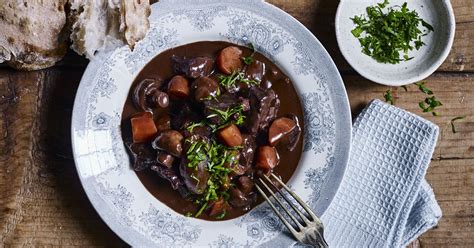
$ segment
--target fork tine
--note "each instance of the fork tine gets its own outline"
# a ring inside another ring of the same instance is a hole
[[[298,233],[290,223],[282,216],[274,205],[270,200],[268,197],[260,187],[260,186],[256,184],[255,186],[260,193],[269,204],[273,210],[274,212],[284,224],[293,235],[294,237],[298,239]]]
[[[283,186],[288,193],[292,195],[295,199],[303,208],[308,214],[312,217],[313,221],[317,222],[321,225],[321,221],[320,220],[309,207],[306,203],[299,198],[292,190],[290,190],[288,186],[284,183],[277,177],[272,173],[271,172],[271,176],[279,183]]]
[[[310,223],[310,222],[306,216],[290,201],[286,195],[273,184],[268,176],[264,175],[263,176],[268,182],[268,183],[272,185],[275,190],[279,193],[291,207],[299,216],[305,223],[307,225],[311,224]]]
[[[283,204],[276,196],[275,194],[265,182],[260,178],[259,179],[259,180],[263,186],[267,189],[276,201],[280,206],[293,221],[298,227],[300,231],[304,228],[303,227],[299,222],[289,211]]]

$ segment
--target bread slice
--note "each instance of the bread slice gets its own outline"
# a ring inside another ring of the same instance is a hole
[[[132,49],[137,42],[144,37],[149,27],[148,17],[150,14],[150,7],[149,0],[70,0],[71,8],[70,18],[72,25],[72,31],[70,37],[72,41],[72,49],[81,55],[85,55],[87,58],[92,59],[96,52],[108,48],[112,48],[119,45],[128,44]]]
[[[6,62],[13,68],[25,70],[34,70],[41,69],[52,66],[63,57],[67,50],[64,27],[66,22],[66,15],[64,7],[67,0],[41,1],[34,1],[2,0],[0,6],[0,63]]]

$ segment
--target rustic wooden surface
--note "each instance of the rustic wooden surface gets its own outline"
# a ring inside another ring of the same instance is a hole
[[[17,72],[0,65],[0,247],[87,246],[127,247],[101,220],[89,202],[80,184],[75,170],[71,152],[70,121],[75,93],[87,61],[71,53],[55,68],[34,72]],[[454,46],[448,58],[436,73],[425,81],[444,105],[440,110],[441,116],[437,117],[421,113],[416,104],[424,98],[415,86],[408,86],[408,93],[401,89],[394,89],[397,97],[396,105],[426,117],[440,126],[441,134],[427,177],[435,192],[444,214],[439,226],[423,235],[412,247],[474,247],[474,74],[474,0],[452,0],[457,24]],[[370,82],[362,78],[349,67],[338,50],[334,32],[334,17],[338,1],[324,0],[271,0],[271,2],[297,18],[315,34],[330,52],[342,74],[348,91],[352,110],[355,115],[370,99],[380,98],[388,88]],[[457,124],[458,134],[451,133],[450,121],[454,116],[468,116]]]

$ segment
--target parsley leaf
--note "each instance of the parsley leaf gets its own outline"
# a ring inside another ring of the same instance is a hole
[[[189,124],[186,128],[190,133],[192,133],[195,127],[202,127],[206,125],[206,123],[202,121],[202,122],[195,123],[193,122]]]
[[[455,123],[457,120],[461,120],[465,118],[465,116],[459,116],[454,118],[453,118],[450,123],[451,125],[452,131],[453,133],[457,133],[455,125]]]
[[[253,63],[254,59],[253,57],[256,52],[256,49],[254,45],[252,44],[254,43],[248,43],[248,46],[251,50],[252,48],[252,54],[246,57],[242,57],[243,62],[247,65],[249,65]]]
[[[223,219],[226,215],[226,210],[224,209],[222,213],[220,215],[216,216],[216,219]]]
[[[243,113],[244,106],[241,104],[237,106],[232,108],[227,108],[226,110],[222,110],[215,108],[210,108],[214,113],[207,116],[207,118],[212,118],[218,116],[222,121],[222,126],[225,126],[234,120],[235,124],[237,125],[241,125],[243,124],[245,119],[245,115]]]
[[[191,142],[189,138],[184,141],[191,144],[186,154],[188,161],[187,167],[196,169],[198,164],[204,161],[206,162],[206,169],[209,173],[209,178],[207,181],[207,187],[205,191],[197,197],[198,197],[194,202],[201,207],[199,209],[194,216],[196,217],[200,216],[210,203],[219,199],[222,197],[225,201],[229,199],[229,195],[227,191],[228,187],[223,186],[230,184],[228,175],[233,171],[230,169],[238,163],[239,150],[242,147],[227,147],[218,143],[215,141],[209,142],[201,140]],[[199,183],[199,180],[191,174],[191,177]]]
[[[437,100],[435,96],[431,96],[433,97],[428,97],[423,101],[419,102],[419,106],[425,113],[430,112],[435,116],[438,116],[439,114],[438,112],[434,112],[434,110],[438,107],[443,106],[443,104],[439,101]]]
[[[384,97],[386,102],[392,105],[394,104],[394,100],[392,92],[392,90],[390,89],[388,90],[384,93]]]
[[[246,57],[242,57],[243,62],[247,65],[249,65],[253,63],[254,59],[252,55]]]
[[[433,91],[425,86],[424,82],[419,82],[421,83],[416,83],[414,84],[418,86],[420,91],[424,93],[429,95],[433,95]]]
[[[258,85],[261,83],[255,80],[252,80],[245,78],[245,74],[242,72],[238,72],[234,71],[231,75],[226,76],[224,75],[219,75],[218,78],[220,80],[220,84],[227,89],[234,87],[239,83],[244,83],[248,85]]]
[[[351,19],[356,27],[350,32],[359,40],[363,53],[371,57],[381,63],[387,63],[396,64],[402,61],[407,61],[414,58],[408,56],[408,52],[414,49],[419,50],[425,43],[420,39],[429,33],[434,31],[434,28],[428,23],[419,17],[418,12],[409,10],[406,2],[401,6],[387,7],[390,1],[384,0],[384,2],[366,8],[366,15],[355,16]],[[420,30],[420,26],[424,27],[428,30],[424,31]]]

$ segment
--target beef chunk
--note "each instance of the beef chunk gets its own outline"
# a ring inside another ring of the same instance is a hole
[[[180,173],[188,190],[195,194],[203,194],[207,187],[207,182],[209,178],[209,173],[206,168],[208,160],[204,160],[199,162],[196,168],[191,168],[187,166],[189,161],[185,158],[181,160],[179,167]]]
[[[195,79],[200,77],[204,77],[210,75],[212,71],[214,62],[212,58],[206,57],[202,57],[188,58],[180,56],[173,55],[171,59],[173,63],[173,68],[176,73],[179,74],[185,75],[186,77]]]
[[[252,136],[247,134],[243,134],[245,135],[242,135],[243,139],[243,143],[239,163],[244,169],[244,171],[248,170],[251,166],[254,159],[255,154],[256,146],[255,138]]]
[[[190,103],[186,102],[173,102],[171,106],[171,110],[170,114],[171,118],[171,128],[177,130],[182,131],[192,122],[198,122],[203,118],[197,113],[199,113]]]
[[[280,101],[278,97],[275,92],[271,89],[263,89],[259,87],[251,87],[249,94],[250,104],[251,108],[247,116],[246,127],[248,132],[252,134],[256,134],[260,130],[262,130],[268,127],[270,122],[275,119],[280,105]]]
[[[157,164],[156,157],[156,151],[154,151],[152,147],[147,143],[133,143],[130,141],[126,141],[126,146],[129,154],[132,159],[132,166],[135,171],[141,171],[151,167],[152,166]]]
[[[182,131],[183,136],[186,138],[193,137],[191,136],[196,136],[200,138],[206,138],[211,136],[212,131],[210,127],[206,125],[202,125],[204,126],[196,126],[191,129],[189,129],[187,128]]]
[[[150,169],[156,172],[162,178],[170,182],[171,186],[174,190],[177,190],[183,187],[184,185],[183,183],[173,169],[160,165],[152,165]]]
[[[266,68],[264,63],[260,61],[256,60],[254,60],[251,64],[246,67],[245,74],[246,79],[258,81],[257,82],[263,81],[262,80],[265,75],[265,68]]]
[[[254,194],[245,195],[242,191],[237,188],[232,188],[229,190],[230,198],[229,202],[232,206],[237,207],[247,207],[251,205],[252,203],[256,201],[256,195]]]
[[[237,183],[237,187],[246,195],[250,194],[253,190],[254,186],[254,181],[253,183],[252,179],[247,176],[242,176],[238,178]]]
[[[215,99],[204,101],[204,114],[207,118],[207,116],[216,114],[216,113],[215,109],[223,111],[233,108],[241,104],[237,101],[236,97],[230,94],[223,94],[221,95]],[[210,118],[210,121],[215,124],[220,125],[224,124],[222,119],[218,116],[217,116]]]

